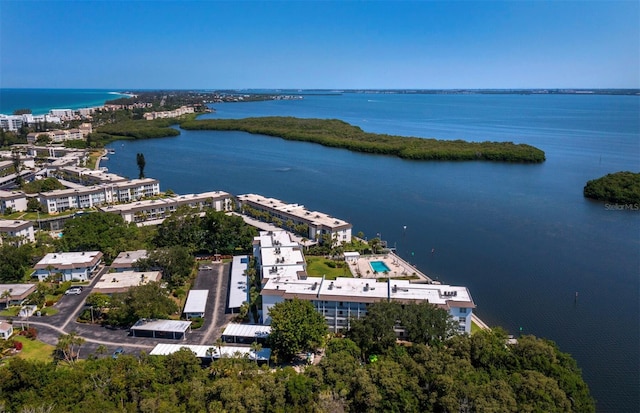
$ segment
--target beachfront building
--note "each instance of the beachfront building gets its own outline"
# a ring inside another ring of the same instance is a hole
[[[167,118],[173,118],[181,116],[186,114],[190,114],[195,112],[194,106],[183,106],[171,111],[148,112],[143,115],[145,120],[149,120]]]
[[[162,273],[158,271],[148,271],[144,272],[130,271],[122,271],[124,272],[106,273],[102,275],[93,288],[92,292],[107,294],[122,293],[127,291],[133,287],[147,284],[151,282],[160,282],[162,275]]]
[[[251,194],[244,194],[237,197],[240,208],[243,213],[257,219],[265,220],[298,233],[304,232],[302,235],[311,240],[316,240],[321,243],[325,242],[325,237],[329,237],[334,243],[351,242],[352,232],[352,225],[345,221],[320,212],[307,210],[303,205],[295,204],[289,204],[277,199],[265,197],[261,195]]]
[[[125,180],[109,184],[94,185],[87,187],[81,187],[43,192],[38,195],[38,198],[48,214],[62,212],[69,209],[77,209],[97,207],[107,204],[117,202],[129,202],[152,196],[159,195],[159,182],[154,179],[135,179],[133,180]]]
[[[95,274],[101,262],[103,254],[98,251],[90,251],[86,252],[66,252],[50,253],[44,256],[34,267],[35,271],[32,275],[38,277],[38,281],[43,281],[47,278],[56,274],[62,274],[62,281],[71,281],[75,280],[82,281],[87,281]]]
[[[0,190],[0,214],[5,214],[8,210],[12,212],[19,212],[27,210],[27,199],[25,193],[22,191],[10,191]]]
[[[33,222],[24,220],[0,220],[0,244],[7,242],[18,246],[29,243],[35,242]]]
[[[121,215],[124,220],[129,223],[160,222],[172,213],[179,207],[185,205],[200,211],[205,209],[212,208],[218,211],[226,211],[230,209],[232,204],[232,196],[226,192],[220,191],[216,191],[197,194],[181,195],[159,199],[145,200],[125,204],[111,205],[100,208],[103,212],[115,213]]]
[[[402,304],[428,302],[446,310],[458,324],[458,331],[470,334],[472,310],[475,306],[467,287],[422,283],[413,283],[407,280],[389,280],[385,282],[378,282],[374,279],[360,278],[338,278],[334,280],[327,280],[322,277],[308,277],[304,264],[299,262],[299,256],[295,253],[294,246],[284,246],[286,239],[279,245],[283,235],[274,231],[271,235],[264,233],[254,239],[254,253],[262,279],[262,316],[264,324],[270,324],[269,310],[276,304],[294,298],[311,301],[316,309],[325,317],[330,331],[335,332],[350,329],[350,321],[353,317],[360,318],[366,314],[368,305],[381,301],[394,301]],[[281,253],[275,252],[278,247]]]
[[[24,125],[30,126],[38,124],[48,123],[51,124],[55,123],[57,124],[61,123],[60,117],[49,115],[51,114],[39,115],[28,114],[16,115],[10,115],[0,114],[0,129],[17,132]]]

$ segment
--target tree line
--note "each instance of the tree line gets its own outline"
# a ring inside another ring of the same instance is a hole
[[[337,119],[303,119],[291,117],[261,117],[259,118],[188,120],[180,123],[181,128],[189,130],[236,130],[282,138],[288,140],[312,142],[325,146],[347,149],[352,151],[395,156],[405,159],[420,160],[482,160],[507,162],[540,163],[546,159],[543,151],[530,145],[510,142],[469,142],[461,140],[441,140],[368,133],[357,127]]]
[[[83,343],[66,336],[59,350],[66,349],[67,357],[59,357],[57,362],[46,363],[13,358],[0,370],[0,407],[9,412],[45,411],[58,412],[112,411],[133,412],[394,412],[570,412],[595,413],[595,404],[574,360],[551,342],[524,335],[509,345],[506,334],[499,330],[482,331],[472,335],[455,335],[440,345],[387,343],[375,357],[363,359],[363,351],[356,342],[348,338],[330,338],[319,363],[301,368],[260,366],[246,358],[223,358],[204,364],[187,348],[167,356],[121,355],[116,360],[97,351],[84,362],[75,362],[73,353]]]

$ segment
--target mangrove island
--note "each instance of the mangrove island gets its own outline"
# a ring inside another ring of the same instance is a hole
[[[531,145],[508,142],[471,142],[460,140],[441,140],[399,136],[364,132],[361,128],[337,119],[304,119],[292,117],[256,117],[258,118],[189,120],[179,123],[182,129],[193,130],[244,131],[250,133],[278,137],[288,140],[311,142],[326,146],[347,149],[352,151],[396,156],[404,159],[419,160],[479,160],[530,163],[540,163],[545,161],[545,152]]]
[[[587,182],[584,188],[583,193],[585,197],[613,203],[626,204],[640,204],[640,173],[635,173],[627,171],[620,172],[612,173],[597,179],[591,180]]]

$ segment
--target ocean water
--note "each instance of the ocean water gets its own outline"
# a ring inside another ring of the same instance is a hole
[[[48,113],[50,109],[75,109],[100,106],[104,105],[105,101],[116,99],[122,96],[120,93],[108,90],[96,89],[22,89],[2,88],[0,91],[0,114],[11,114],[18,109],[31,109],[34,115],[38,115]]]
[[[598,412],[637,412],[640,405],[640,213],[615,209],[581,196],[585,181],[619,170],[640,171],[640,98],[632,96],[522,95],[414,95],[353,93],[338,95],[305,95],[304,100],[217,104],[211,118],[234,118],[275,115],[342,119],[371,132],[449,139],[510,141],[530,143],[546,151],[547,161],[539,166],[482,162],[415,162],[238,132],[182,131],[180,137],[112,143],[115,154],[102,164],[116,174],[137,177],[136,152],[145,153],[146,175],[161,180],[161,188],[183,193],[222,190],[235,194],[257,193],[300,204],[348,220],[369,239],[379,233],[402,256],[424,272],[447,283],[468,286],[477,306],[476,313],[490,325],[498,325],[517,335],[519,331],[553,340],[576,359],[597,402]]]

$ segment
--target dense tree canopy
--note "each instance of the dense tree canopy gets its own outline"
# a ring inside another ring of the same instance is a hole
[[[104,255],[105,262],[109,263],[122,251],[134,250],[142,247],[139,240],[137,238],[138,230],[135,224],[127,224],[120,215],[100,212],[95,212],[84,215],[65,222],[64,234],[60,241],[60,248],[64,251],[90,251],[92,250],[101,251]]]
[[[25,271],[29,269],[33,263],[33,248],[29,243],[18,247],[13,245],[9,242],[5,242],[0,245],[0,283],[7,283],[22,282],[25,277]]]
[[[584,196],[586,197],[609,202],[624,204],[640,204],[640,173],[626,172],[617,172],[597,179],[588,181],[584,188]]]
[[[95,355],[85,362],[64,366],[12,358],[0,370],[0,405],[9,412],[51,408],[52,412],[118,411],[127,412],[284,412],[439,412],[560,412],[591,413],[595,411],[594,403],[572,358],[558,351],[553,343],[530,336],[521,337],[516,344],[507,344],[503,331],[484,331],[472,336],[455,336],[443,348],[417,344],[408,347],[394,346],[392,351],[373,362],[364,362],[359,356],[363,351],[349,339],[331,339],[318,365],[308,366],[299,373],[289,367],[270,370],[247,359],[220,358],[206,368],[200,368],[198,359],[186,348],[170,356],[124,355],[114,359]],[[492,360],[501,361],[498,365],[486,365]]]
[[[159,247],[166,247],[179,245],[187,248],[192,252],[199,252],[227,254],[250,252],[253,238],[257,233],[255,228],[248,225],[238,216],[228,215],[221,211],[216,211],[212,209],[207,210],[203,218],[199,216],[199,211],[184,206],[179,208],[159,226],[154,242]]]
[[[278,303],[271,308],[269,312],[271,319],[271,333],[269,338],[269,342],[273,352],[284,359],[288,359],[303,351],[313,350],[323,344],[328,331],[326,323],[323,316],[318,313],[311,302],[304,300],[294,299]]]
[[[166,248],[160,248],[150,252],[148,258],[138,260],[137,264],[141,271],[146,271],[157,268],[163,272],[163,281],[168,283],[171,288],[179,287],[185,283],[191,274],[195,264],[195,259],[186,247],[178,246],[173,246]]]
[[[181,123],[181,128],[196,130],[239,130],[257,134],[279,137],[289,140],[312,142],[331,147],[337,147],[359,152],[393,155],[401,158],[419,160],[480,160],[533,163],[545,162],[545,155],[543,151],[530,145],[507,142],[470,142],[459,140],[441,140],[368,133],[357,127],[337,119],[303,119],[291,117],[262,117],[260,118],[189,120]]]
[[[167,318],[180,310],[177,305],[169,296],[168,291],[157,282],[150,282],[150,283],[134,287],[125,293],[118,293],[113,295],[108,304],[109,310],[106,314],[106,323],[110,325],[123,326],[131,326],[137,321],[142,318]]]

